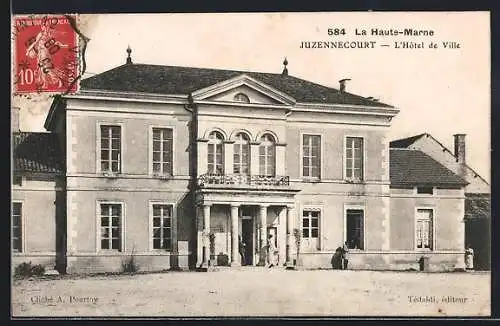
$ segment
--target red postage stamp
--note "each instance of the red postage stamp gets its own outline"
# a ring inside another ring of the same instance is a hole
[[[15,46],[15,66],[14,75],[15,93],[45,92],[54,93],[73,92],[77,91],[78,85],[77,81],[79,57],[78,52],[78,37],[70,22],[75,16],[57,15],[47,15],[43,16],[15,16],[13,20],[14,26],[13,34]]]

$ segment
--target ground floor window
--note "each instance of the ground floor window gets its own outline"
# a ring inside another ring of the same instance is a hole
[[[122,239],[121,231],[122,225],[122,204],[118,203],[101,203],[100,206],[101,246],[101,249],[115,250],[122,251],[121,245]]]
[[[18,202],[14,202],[12,208],[12,247],[13,251],[18,252],[23,252],[22,239],[22,203]]]
[[[172,250],[172,225],[173,205],[165,204],[152,204],[152,233],[153,249],[159,249]]]
[[[364,211],[361,209],[346,209],[346,239],[349,249],[357,249],[364,250]]]
[[[433,250],[433,209],[417,209],[416,224],[416,245],[417,249],[426,249]]]
[[[320,228],[319,230],[320,220],[320,213],[321,213],[319,209],[304,209],[302,219],[302,238],[305,248],[318,248],[319,241],[318,243]]]

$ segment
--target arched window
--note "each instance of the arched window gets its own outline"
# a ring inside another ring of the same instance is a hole
[[[233,169],[234,173],[239,174],[243,174],[248,175],[250,172],[250,140],[247,134],[243,133],[238,133],[235,138],[234,148],[233,165]]]
[[[215,174],[220,175],[224,174],[223,137],[221,133],[216,131],[212,131],[209,135],[208,148],[208,174]]]
[[[275,176],[275,140],[273,136],[269,134],[265,134],[260,138],[259,155],[259,174],[267,176]]]
[[[243,93],[237,93],[234,97],[234,101],[238,102],[249,103],[250,103],[250,100],[248,96]]]

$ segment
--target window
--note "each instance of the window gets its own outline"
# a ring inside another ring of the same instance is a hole
[[[121,233],[122,205],[120,204],[100,203],[101,241],[101,249],[105,249],[116,250],[121,251]]]
[[[313,249],[319,249],[319,237],[320,213],[321,213],[319,209],[309,208],[311,209],[304,209],[302,219],[302,243],[301,247],[305,250]]]
[[[259,174],[263,176],[275,176],[275,141],[274,137],[269,134],[266,134],[261,137],[260,141],[259,152]]]
[[[223,137],[221,133],[216,131],[212,131],[209,136],[208,147],[208,174],[215,174],[220,175],[224,174],[224,168],[223,145]]]
[[[248,136],[244,133],[240,133],[236,135],[234,147],[233,165],[233,169],[234,173],[239,174],[244,174],[248,175],[250,172],[249,165],[250,167],[250,140]]]
[[[432,195],[433,193],[433,189],[434,191],[433,187],[417,187],[417,194],[428,194]]]
[[[316,178],[320,178],[321,162],[321,135],[303,135],[302,154],[303,166],[303,170],[302,172],[304,177]]]
[[[249,97],[246,95],[242,93],[239,93],[234,96],[234,101],[239,102],[246,103],[250,103]]]
[[[426,249],[433,250],[433,209],[417,209],[416,224],[416,249]]]
[[[303,212],[303,217],[302,232],[303,238],[318,238],[319,230],[319,211],[305,210]]]
[[[346,240],[350,249],[364,249],[364,211],[361,209],[346,209]]]
[[[159,249],[172,250],[172,222],[173,206],[165,204],[152,204],[152,231],[153,249]]]
[[[346,160],[345,165],[346,175],[346,179],[353,180],[363,180],[363,138],[357,137],[346,137]]]
[[[101,149],[101,172],[110,172],[119,173],[121,168],[121,127],[113,125],[100,125]]]
[[[152,157],[152,164],[154,174],[166,175],[173,175],[173,130],[169,128],[153,128],[152,131],[153,137],[152,144],[153,148]]]
[[[13,203],[12,210],[12,247],[13,251],[18,252],[23,252],[22,239],[22,203],[18,202]]]

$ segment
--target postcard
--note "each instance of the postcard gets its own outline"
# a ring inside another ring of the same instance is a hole
[[[490,200],[490,14],[478,12],[277,12],[255,13],[69,14],[12,15],[12,82],[11,133],[12,137],[11,218],[12,317],[163,317],[167,318],[224,317],[490,317]]]

